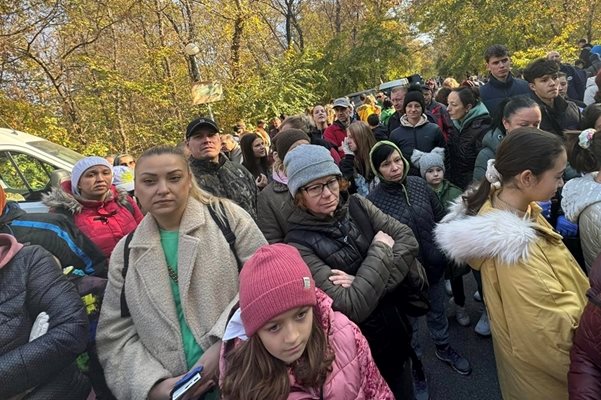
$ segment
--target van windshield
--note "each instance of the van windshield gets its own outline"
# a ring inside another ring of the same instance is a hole
[[[74,165],[78,161],[84,157],[84,156],[72,150],[65,147],[46,140],[41,140],[35,141],[28,142],[28,144],[42,151],[50,154],[70,164]]]

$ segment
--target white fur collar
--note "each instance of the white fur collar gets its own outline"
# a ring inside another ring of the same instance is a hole
[[[449,212],[437,226],[434,231],[436,241],[443,252],[450,258],[459,263],[466,263],[471,260],[490,258],[498,258],[504,263],[510,265],[528,257],[530,245],[537,239],[537,224],[528,219],[523,219],[515,214],[507,211],[492,209],[484,214],[472,216],[466,215],[466,208],[462,201],[459,199],[449,207]]]

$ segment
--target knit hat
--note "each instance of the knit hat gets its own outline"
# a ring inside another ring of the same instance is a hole
[[[297,307],[316,305],[315,283],[309,269],[296,248],[286,244],[279,243],[260,247],[248,260],[240,272],[239,295],[239,302],[242,320],[246,335],[250,337],[276,316]]]
[[[422,109],[422,113],[425,113],[426,109],[425,105],[425,101],[421,88],[418,90],[410,90],[406,93],[403,104],[403,111],[404,113],[407,106],[410,102],[417,102],[421,105]]]
[[[310,139],[308,135],[303,131],[298,129],[285,129],[277,134],[274,140],[278,157],[281,161],[284,159],[290,148],[294,143],[300,140],[307,140],[310,144]]]
[[[130,192],[134,190],[134,171],[128,167],[124,166],[117,166],[113,168],[113,182],[116,187],[124,190]]]
[[[284,164],[288,180],[288,188],[293,197],[295,196],[299,189],[305,185],[317,179],[332,175],[340,176],[341,173],[330,153],[324,146],[305,144],[297,147],[287,153],[284,159]]]
[[[440,167],[444,173],[445,171],[444,160],[444,156],[445,150],[441,147],[436,147],[429,153],[423,152],[416,149],[413,152],[411,159],[412,163],[417,167],[419,167],[421,176],[424,178],[427,171],[431,168],[436,167]]]
[[[105,166],[112,170],[112,165],[105,159],[101,157],[95,156],[90,156],[79,160],[73,167],[71,175],[71,185],[73,194],[80,196],[78,185],[81,177],[87,169],[99,165]]]

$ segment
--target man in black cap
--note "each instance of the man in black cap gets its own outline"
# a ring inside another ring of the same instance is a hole
[[[236,203],[245,210],[256,220],[257,187],[250,172],[240,164],[232,162],[220,152],[221,142],[218,125],[211,119],[200,117],[189,123],[186,132],[186,145],[190,152],[190,166],[200,187],[216,196],[228,198]]]

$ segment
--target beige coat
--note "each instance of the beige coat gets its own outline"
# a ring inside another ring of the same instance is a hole
[[[173,299],[158,227],[154,218],[149,213],[137,228],[130,244],[130,263],[126,279],[125,292],[131,317],[122,318],[120,300],[123,283],[122,275],[124,239],[118,243],[110,258],[109,279],[101,312],[97,334],[98,353],[109,387],[118,399],[144,399],[158,380],[183,374],[187,369],[178,317]],[[205,350],[222,337],[230,310],[237,301],[238,283],[237,263],[224,236],[210,215],[207,207],[190,197],[180,225],[178,268],[182,307],[189,326],[200,346]],[[230,226],[236,237],[236,250],[243,263],[266,241],[250,216],[238,206],[229,203],[226,213]]]

